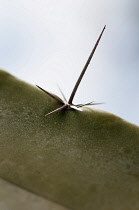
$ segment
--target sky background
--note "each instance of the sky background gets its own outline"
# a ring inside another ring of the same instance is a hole
[[[91,102],[91,101],[100,102],[105,102],[105,104],[93,107],[95,108],[107,111],[115,114],[131,122],[139,125],[139,46],[139,4],[138,0],[119,0],[115,1],[109,0],[102,1],[98,0],[0,0],[0,68],[9,72],[21,79],[32,84],[37,84],[49,91],[61,96],[57,86],[57,83],[61,88],[68,99],[70,94],[79,75],[104,25],[107,25],[106,29],[94,56],[84,77],[74,99],[73,103],[77,104]]]

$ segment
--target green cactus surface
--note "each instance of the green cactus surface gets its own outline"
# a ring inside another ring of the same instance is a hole
[[[130,123],[110,113],[90,108],[83,108],[82,112],[75,110],[63,110],[46,117],[44,115],[53,110],[59,107],[58,103],[39,89],[20,80],[0,69],[0,177],[41,196],[54,201],[70,209],[77,210],[135,210],[139,209],[139,126]]]

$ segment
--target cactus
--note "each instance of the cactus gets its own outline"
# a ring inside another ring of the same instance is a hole
[[[139,209],[139,127],[124,120],[110,113],[90,108],[83,108],[82,112],[73,109],[67,110],[64,109],[56,113],[46,117],[44,115],[59,107],[59,103],[48,95],[37,88],[18,79],[1,69],[0,74],[0,177],[32,192],[57,202],[70,209],[81,210],[86,210],[95,209],[102,210]]]

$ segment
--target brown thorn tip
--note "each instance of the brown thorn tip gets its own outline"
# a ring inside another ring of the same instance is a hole
[[[105,25],[102,30],[102,31],[99,36],[96,42],[94,48],[93,46],[93,50],[92,50],[90,55],[87,60],[83,69],[77,81],[71,94],[68,102],[70,104],[72,104],[73,99],[80,83],[85,73],[92,58],[98,45],[101,38],[106,27],[106,25]]]

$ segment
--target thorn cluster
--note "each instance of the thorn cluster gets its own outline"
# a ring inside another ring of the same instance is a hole
[[[64,100],[63,100],[49,92],[40,87],[41,86],[36,85],[36,86],[48,95],[50,96],[58,102],[61,106],[53,111],[45,115],[46,116],[50,115],[59,111],[63,109],[76,109],[80,111],[82,111],[81,108],[82,107],[89,105],[93,105],[102,104],[100,103],[94,103],[94,101],[90,102],[90,103],[74,105],[72,102],[79,85],[84,75],[91,60],[98,45],[104,31],[106,27],[105,25],[104,27],[91,53],[81,73],[75,85],[68,101],[66,99],[63,93],[59,87],[61,93],[63,96]]]

